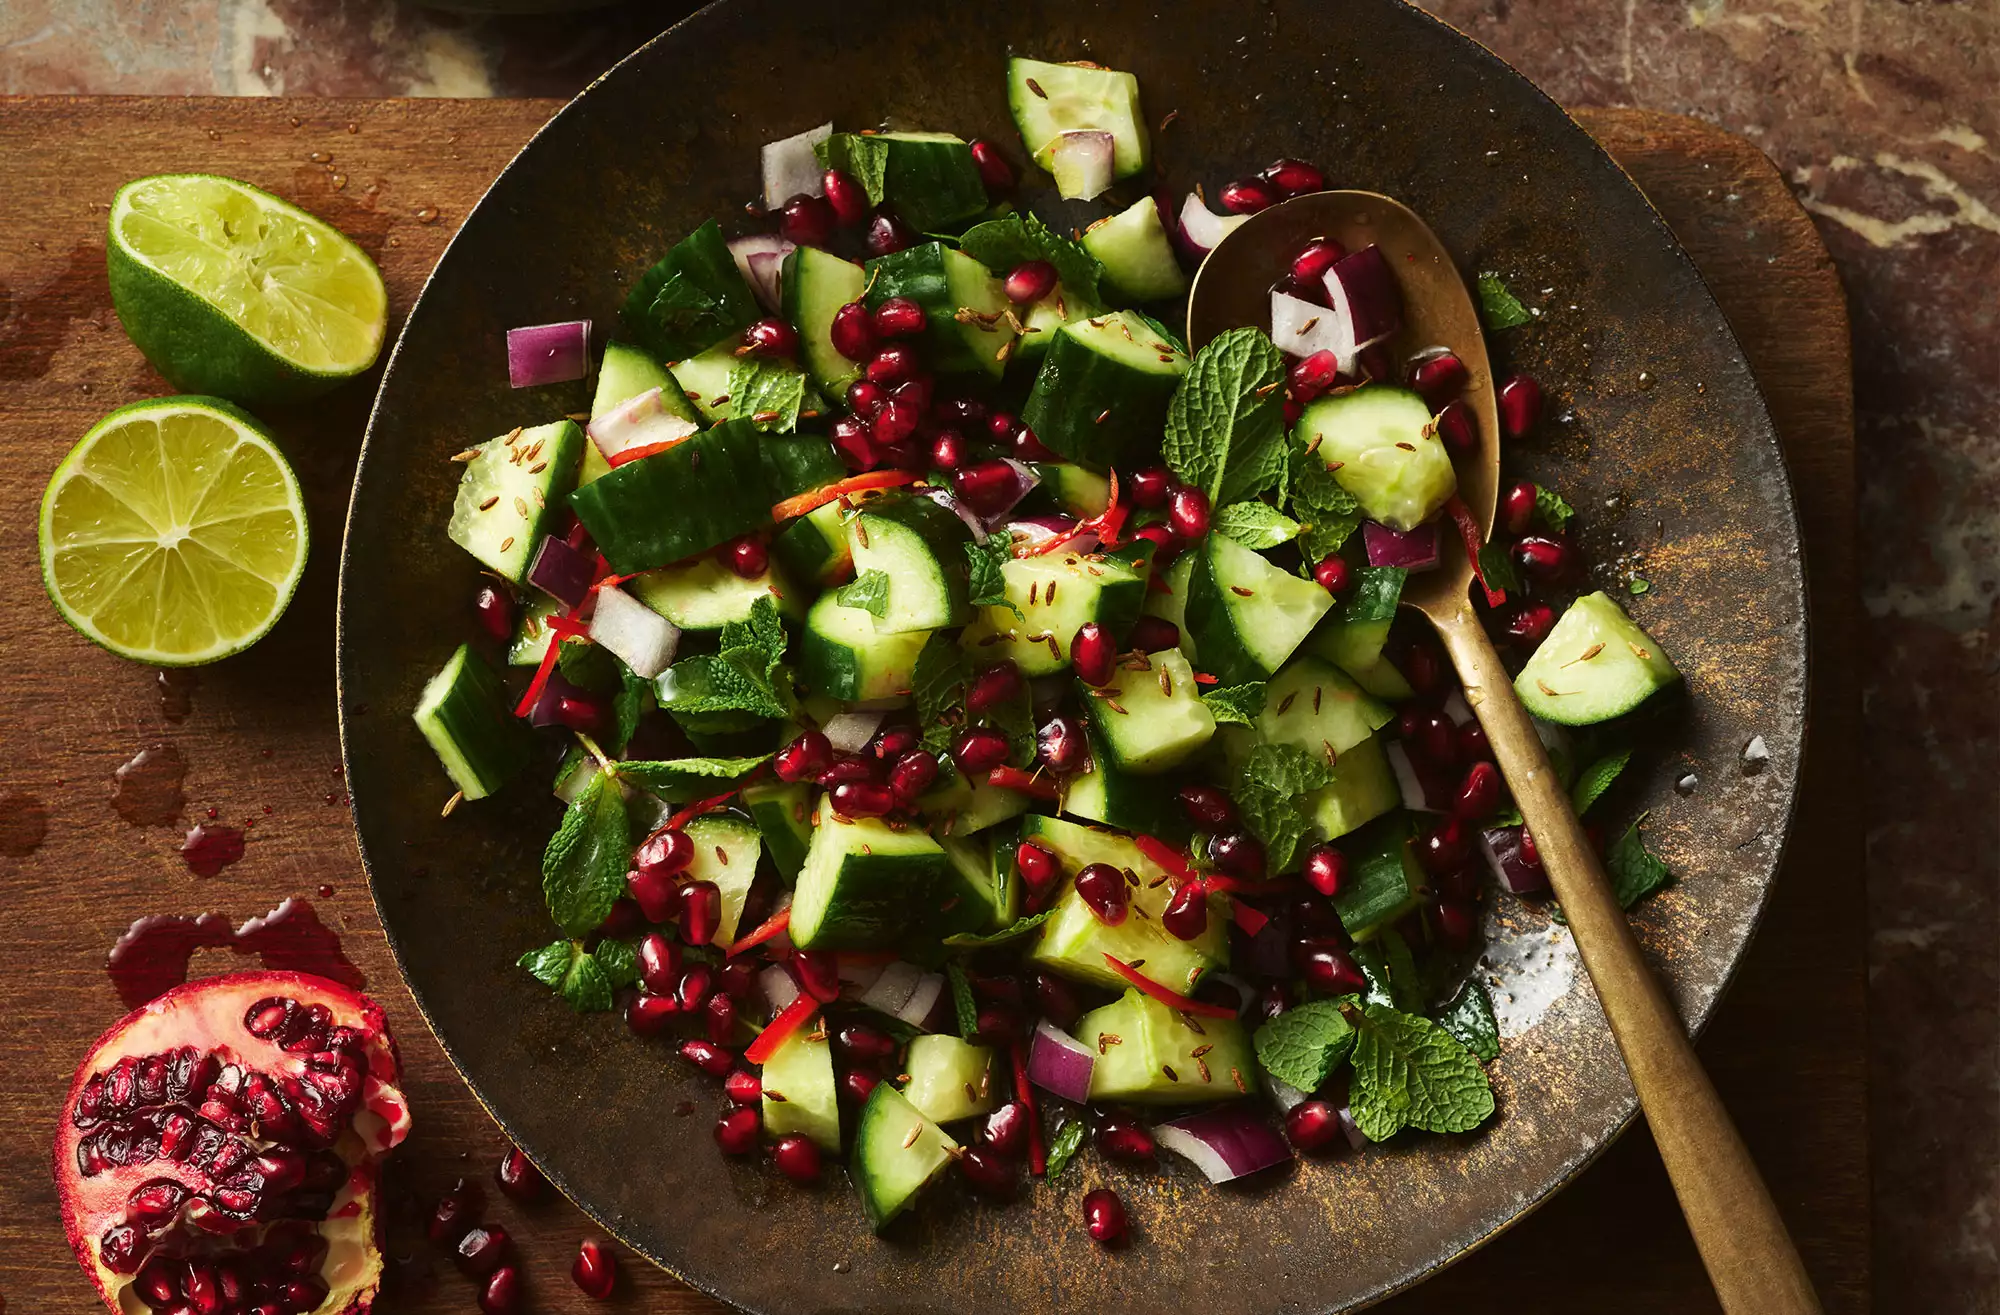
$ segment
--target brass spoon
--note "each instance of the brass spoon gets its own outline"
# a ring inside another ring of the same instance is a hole
[[[1410,577],[1401,602],[1426,616],[1441,637],[1529,828],[1624,1059],[1700,1254],[1724,1309],[1734,1315],[1801,1315],[1822,1309],[1778,1211],[1657,979],[1650,971],[1524,707],[1470,602],[1472,564],[1447,526],[1440,569]],[[1387,196],[1361,191],[1329,191],[1299,197],[1259,212],[1235,228],[1208,256],[1196,277],[1189,304],[1189,340],[1196,350],[1229,327],[1269,325],[1269,288],[1288,270],[1291,257],[1314,236],[1330,236],[1351,251],[1377,243],[1400,278],[1405,306],[1404,345],[1449,345],[1470,371],[1464,397],[1476,415],[1482,442],[1478,456],[1456,461],[1460,495],[1487,534],[1493,524],[1500,473],[1496,396],[1480,325],[1468,290],[1445,248],[1416,214]]]

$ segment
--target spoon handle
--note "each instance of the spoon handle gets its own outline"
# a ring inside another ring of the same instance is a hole
[[[1469,605],[1450,615],[1432,617],[1525,820],[1625,1061],[1647,1120],[1720,1303],[1729,1315],[1818,1315],[1820,1304],[1780,1215],[1660,983],[1647,966],[1621,906],[1487,634]]]

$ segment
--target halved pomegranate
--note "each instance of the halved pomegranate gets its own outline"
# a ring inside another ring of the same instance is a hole
[[[399,1088],[400,1060],[382,1009],[367,997],[322,977],[286,972],[253,972],[202,979],[167,992],[127,1016],[98,1039],[76,1073],[54,1140],[54,1174],[70,1244],[111,1311],[133,1315],[149,1310],[206,1315],[363,1315],[373,1304],[382,1271],[378,1213],[379,1159],[408,1135],[411,1114]]]

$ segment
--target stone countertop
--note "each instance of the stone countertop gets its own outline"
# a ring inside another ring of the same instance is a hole
[[[1799,0],[1589,3],[1585,0],[1431,0],[1430,9],[1489,46],[1569,106],[1634,105],[1698,116],[1750,138],[1777,163],[1817,221],[1849,294],[1854,327],[1863,608],[1864,764],[1880,800],[1868,829],[1874,1281],[1883,1311],[1993,1312],[2000,1297],[2000,849],[2000,430],[2000,97],[2000,6],[1990,1]],[[569,16],[471,17],[371,0],[5,0],[0,5],[0,93],[325,95],[566,96],[688,8],[674,0],[642,0]]]

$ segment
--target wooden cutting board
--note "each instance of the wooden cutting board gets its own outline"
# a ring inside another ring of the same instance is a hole
[[[17,468],[0,496],[0,908],[0,1295],[17,1315],[98,1309],[64,1241],[46,1155],[68,1075],[92,1038],[122,1013],[103,968],[111,943],[139,915],[217,910],[241,921],[293,896],[310,899],[399,1026],[417,1127],[393,1174],[391,1312],[472,1310],[473,1290],[415,1230],[420,1206],[462,1175],[487,1179],[503,1144],[426,1029],[394,970],[360,872],[341,780],[334,711],[333,604],[341,522],[374,378],[303,410],[267,412],[306,485],[314,537],[312,564],[286,619],[256,650],[175,685],[94,648],[60,623],[40,587],[34,525],[44,482],[72,442],[114,406],[168,391],[118,329],[105,284],[103,229],[118,185],[140,174],[202,170],[241,177],[295,201],[346,230],[380,262],[398,322],[466,211],[557,102],[0,98],[0,446]],[[1862,854],[1850,778],[1859,713],[1854,664],[1853,458],[1846,309],[1826,252],[1775,170],[1753,145],[1690,119],[1633,111],[1585,111],[1578,116],[1653,198],[1709,279],[1746,347],[1779,424],[1806,528],[1815,637],[1812,739],[1793,842],[1766,924],[1701,1050],[1768,1177],[1831,1311],[1865,1310],[1868,1272]],[[1649,1139],[1629,1135],[1553,1203],[1475,1257],[1381,1308],[1401,1312],[1691,1312],[1715,1308]],[[499,1200],[493,1210],[522,1246],[535,1310],[597,1310],[569,1283],[568,1266],[591,1223],[561,1201],[523,1210]],[[166,825],[132,825],[113,808],[115,770],[156,744],[185,761],[185,807]],[[178,853],[183,832],[210,811],[248,831],[246,857],[211,880],[192,876]],[[721,1308],[629,1256],[614,1307],[681,1312]],[[197,956],[197,975],[233,966],[226,950]]]

